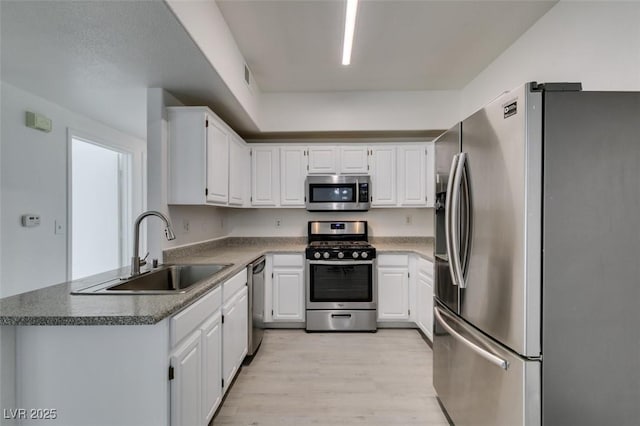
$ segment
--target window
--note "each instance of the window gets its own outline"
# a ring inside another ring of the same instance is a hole
[[[71,134],[70,151],[70,256],[70,267],[71,279],[76,279],[121,267],[129,263],[131,208],[131,198],[132,154],[112,148],[88,139]]]

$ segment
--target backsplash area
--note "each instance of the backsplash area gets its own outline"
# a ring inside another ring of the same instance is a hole
[[[287,236],[295,237],[307,235],[307,222],[311,220],[368,220],[370,236],[402,236],[429,237],[433,236],[433,208],[408,209],[388,208],[390,209],[373,209],[367,212],[310,212],[300,209],[228,209],[226,217],[225,229],[228,236],[250,236],[254,237],[265,236]]]

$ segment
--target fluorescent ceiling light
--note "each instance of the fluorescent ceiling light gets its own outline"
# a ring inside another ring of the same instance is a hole
[[[350,65],[352,46],[354,34],[358,0],[347,0],[346,8],[345,23],[344,37],[343,44],[343,50],[342,65]]]

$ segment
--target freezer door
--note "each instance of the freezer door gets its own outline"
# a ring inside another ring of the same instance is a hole
[[[541,192],[542,183],[541,93],[529,91],[528,86],[523,86],[513,91],[506,93],[462,122],[462,149],[471,199],[471,226],[469,262],[460,286],[460,316],[483,332],[518,353],[527,357],[540,357],[541,267]],[[460,242],[465,240],[464,232],[460,232]],[[456,190],[462,192],[465,185],[460,185]]]
[[[434,356],[433,370],[434,386],[440,400],[455,426],[539,426],[541,422],[540,392],[541,388],[540,361],[529,361],[520,357],[490,340],[440,304],[433,309],[435,317],[433,346]]]

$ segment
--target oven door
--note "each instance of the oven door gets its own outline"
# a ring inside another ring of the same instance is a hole
[[[374,261],[321,261],[307,260],[306,295],[306,309],[376,309],[377,295],[377,289],[374,265]]]

